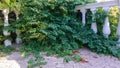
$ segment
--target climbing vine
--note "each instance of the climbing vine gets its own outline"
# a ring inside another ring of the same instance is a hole
[[[30,45],[29,42],[35,41],[39,43],[39,46],[46,46],[52,48],[50,49],[56,52],[53,54],[60,54],[62,51],[67,50],[74,50],[78,49],[86,44],[87,46],[88,47],[94,51],[96,51],[99,53],[112,54],[118,57],[118,52],[113,52],[115,51],[111,48],[117,48],[114,46],[117,44],[116,40],[112,39],[113,38],[108,39],[104,38],[102,32],[103,31],[99,31],[98,35],[93,32],[90,28],[90,25],[86,25],[85,27],[80,26],[83,24],[76,18],[76,14],[74,11],[74,6],[77,4],[82,4],[82,2],[75,0],[71,1],[71,0],[34,0],[30,0],[26,1],[23,1],[24,5],[24,7],[21,14],[20,19],[16,25],[18,29],[19,29],[21,33],[21,37],[26,44],[26,45]],[[101,26],[102,28],[105,18],[108,14],[100,8],[96,13],[95,16],[97,24]],[[101,28],[98,30],[102,30]],[[106,42],[102,41],[105,40]],[[90,21],[89,19],[88,21]],[[91,24],[90,22],[89,24]],[[110,45],[110,48],[109,47]],[[39,48],[38,49],[39,51]]]
[[[69,56],[73,55],[73,50],[76,50],[82,47],[86,47],[91,49],[93,51],[98,53],[111,54],[119,58],[120,57],[119,52],[120,50],[114,45],[119,44],[112,38],[107,38],[109,39],[104,38],[101,31],[97,34],[94,33],[93,30],[90,29],[90,26],[92,22],[90,19],[91,19],[91,15],[86,18],[88,18],[88,22],[89,25],[86,25],[84,28],[81,23],[76,16],[76,12],[74,12],[75,5],[80,4],[85,4],[91,2],[87,0],[80,1],[82,0],[21,0],[24,7],[21,8],[21,13],[19,16],[20,18],[16,21],[17,22],[12,24],[12,27],[18,29],[18,30],[20,33],[20,37],[22,40],[25,46],[21,47],[20,51],[24,53],[22,54],[25,55],[25,53],[31,53],[35,54],[35,58],[39,60],[37,61],[41,61],[43,58],[39,56],[38,58],[39,51],[46,51],[47,53],[47,55],[55,54],[59,57],[62,57],[68,55],[68,58],[66,58],[66,62],[67,61],[71,60]],[[107,15],[107,13],[101,9],[98,9],[98,10],[95,15],[96,21],[98,25],[103,26],[104,20]],[[77,60],[82,58],[76,56],[74,56],[78,58]],[[35,63],[30,61],[28,62],[32,64]],[[94,2],[92,0],[90,1]],[[98,29],[101,30],[101,29],[102,28]],[[36,64],[34,65],[38,64],[35,62]],[[89,15],[89,13],[87,14]]]

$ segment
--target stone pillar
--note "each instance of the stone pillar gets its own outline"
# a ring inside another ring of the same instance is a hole
[[[20,37],[20,32],[17,28],[16,31],[16,36],[17,34],[16,41],[17,45],[18,44],[22,43],[22,41]]]
[[[20,32],[17,28],[16,31],[16,36],[17,34],[16,41],[17,45],[18,44],[22,43],[22,41],[20,37]],[[16,20],[20,19],[19,18],[19,14],[16,10],[15,12],[16,16]]]
[[[102,29],[104,37],[107,38],[108,38],[111,32],[110,27],[109,18],[108,15],[105,19],[105,21],[103,27],[103,31]],[[110,7],[106,7],[102,9],[106,10],[105,11],[109,12]]]
[[[86,13],[86,9],[82,9],[84,10],[81,10],[82,16],[82,22],[84,27],[86,23],[86,18],[85,20],[86,16],[85,17]]]
[[[120,42],[120,13],[119,15],[119,20],[117,30],[117,32],[116,32],[118,36],[119,37],[118,42]],[[120,47],[120,44],[117,44],[118,47]],[[120,11],[120,6],[118,7],[119,9]],[[120,1],[119,2],[120,4]]]
[[[5,9],[3,10],[4,18],[4,27],[10,26],[9,25],[8,18],[9,10],[10,9]],[[12,44],[10,39],[6,39],[4,42],[5,47],[6,46],[8,46],[12,45]],[[7,30],[3,30],[3,35],[6,36],[10,36],[11,33]]]
[[[91,9],[91,10],[93,17],[92,15],[92,20],[91,29],[95,32],[93,33],[97,33],[97,26],[96,21],[94,15],[96,11],[96,8],[95,8]]]

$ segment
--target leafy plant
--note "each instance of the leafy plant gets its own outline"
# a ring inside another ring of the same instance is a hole
[[[87,0],[86,1],[68,0],[23,0],[24,7],[21,9],[22,13],[21,12],[20,18],[15,26],[21,32],[21,36],[26,46],[23,46],[21,49],[22,52],[25,53],[29,52],[34,54],[36,52],[43,51],[47,53],[47,55],[49,55],[56,54],[58,57],[69,56],[73,55],[72,50],[75,50],[80,48],[84,46],[89,48],[92,50],[98,52],[96,53],[112,54],[118,57],[118,52],[114,51],[115,48],[116,50],[116,46],[115,45],[117,44],[114,39],[111,38],[107,39],[102,36],[102,32],[101,29],[103,25],[105,18],[107,15],[106,11],[101,10],[103,9],[98,9],[98,10],[95,15],[96,21],[99,26],[100,24],[99,32],[100,33],[96,34],[90,28],[91,21],[89,20],[88,19],[89,24],[84,27],[82,27],[82,23],[80,23],[76,17],[74,10],[74,6],[77,4],[85,4]],[[75,60],[78,61],[79,61],[81,57],[79,56],[74,56]],[[66,57],[66,62],[70,61],[70,57]],[[92,17],[90,16],[86,17],[89,19]],[[36,58],[38,57],[35,54]],[[88,14],[89,16],[89,13]]]
[[[10,46],[8,46],[6,47],[2,45],[0,47],[0,56],[5,56],[9,54],[14,51],[16,50],[12,47]]]
[[[81,58],[79,55],[74,55],[73,58],[74,58],[76,62],[80,62]]]
[[[32,57],[28,62],[28,68],[33,68],[37,66],[45,65],[47,63],[40,60],[35,61]]]
[[[79,26],[80,26],[79,22],[75,21],[76,19],[74,12],[74,10],[70,10],[70,9],[74,9],[74,5],[80,3],[77,1],[59,0],[53,1],[55,0],[33,0],[26,0],[28,1],[23,1],[24,6],[22,10],[22,15],[21,13],[20,19],[16,25],[15,26],[21,33],[22,38],[24,42],[25,42],[27,46],[24,46],[20,49],[23,53],[23,55],[27,54],[27,52],[30,53],[34,53],[35,51],[40,52],[38,51],[43,51],[47,52],[47,56],[48,55],[56,54],[58,57],[62,57],[67,55],[71,56],[73,54],[72,51],[72,50],[77,49],[82,46],[79,46],[79,43],[74,37],[77,33],[79,30]],[[25,4],[26,3],[28,4]]]
[[[0,21],[0,44],[2,45],[4,39],[3,34],[3,23],[4,22]]]
[[[30,43],[20,48],[20,52],[22,52],[21,56],[24,57],[28,56],[32,54],[33,55],[33,59],[32,57],[28,62],[28,68],[32,68],[38,66],[40,66],[46,64],[46,62],[45,62],[43,57],[39,54],[40,48],[39,44],[35,44],[40,42],[32,41]]]
[[[68,56],[63,59],[65,60],[63,61],[68,62],[72,60],[72,58]]]

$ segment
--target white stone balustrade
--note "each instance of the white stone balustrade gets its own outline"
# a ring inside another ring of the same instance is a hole
[[[95,12],[95,7],[96,9],[100,7],[104,9],[105,11],[109,12],[110,7],[117,6],[119,7],[119,11],[120,9],[120,0],[111,0],[113,1],[109,1],[97,3],[92,3],[84,5],[79,5],[75,6],[75,11],[80,10],[82,13],[83,14],[85,15],[82,15],[82,17],[86,17],[85,16],[86,11],[85,13],[84,10],[90,9],[93,15]],[[108,15],[105,19],[104,23],[103,28],[102,30],[105,37],[108,38],[111,32],[110,27],[110,25],[109,20]],[[120,42],[120,13],[119,15],[119,20],[117,30],[116,32],[119,37],[118,42]],[[95,21],[93,21],[93,23],[91,24],[91,28],[96,34],[97,32],[97,25]],[[83,24],[84,26],[86,22],[84,18],[82,20]],[[120,44],[116,45],[120,47]],[[92,20],[94,20],[93,18]]]
[[[4,27],[10,26],[9,25],[8,18],[9,10],[10,9],[5,9],[3,10],[4,20]],[[8,46],[12,45],[11,40],[10,39],[6,39],[4,42],[5,47],[6,46]],[[3,30],[4,37],[5,36],[9,36],[10,34],[11,33],[7,30]]]
[[[81,5],[75,6],[75,11],[79,10],[92,9],[93,8],[106,7],[118,6],[119,4],[119,0],[113,0],[115,1],[110,1],[97,3],[92,3],[84,5]]]
[[[10,26],[9,23],[8,19],[9,9],[1,9],[0,10],[2,10],[2,12],[4,16],[4,27]],[[16,36],[17,34],[16,41],[17,45],[18,44],[22,43],[22,39],[20,37],[20,33],[16,28]],[[5,47],[6,46],[8,46],[12,45],[12,43],[10,39],[6,39],[4,42]],[[11,32],[10,32],[7,30],[3,30],[3,35],[6,36],[10,36]],[[15,11],[14,11],[16,15],[16,20],[20,19],[19,18],[19,13]]]
[[[82,14],[82,22],[84,26],[86,22],[85,20],[85,14],[86,14],[86,11],[87,9],[91,9],[92,13],[94,13],[94,11],[93,11],[95,8],[97,9],[97,8],[102,7],[102,8],[106,8],[106,7],[118,6],[119,5],[119,0],[109,1],[108,2],[100,2],[100,3],[90,3],[90,4],[86,4],[86,5],[78,5],[78,6],[75,6],[75,11],[80,10]],[[97,32],[96,28],[98,28],[96,27],[96,23],[94,23],[91,26],[91,27],[96,34]],[[103,32],[106,38],[107,36],[109,36],[110,31],[109,32],[105,32],[105,30],[103,30]],[[108,18],[107,17],[105,22],[109,21],[107,20]],[[104,28],[109,30],[109,28],[105,27]],[[108,23],[104,23],[109,25]],[[106,10],[106,11],[108,11]],[[92,10],[93,9],[93,10]],[[94,28],[95,27],[95,28]]]

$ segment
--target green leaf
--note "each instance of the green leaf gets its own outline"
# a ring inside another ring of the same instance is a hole
[[[81,58],[79,55],[74,55],[74,58],[76,62],[80,62]]]
[[[68,62],[72,60],[72,58],[68,56],[63,59],[65,60],[63,61]]]

